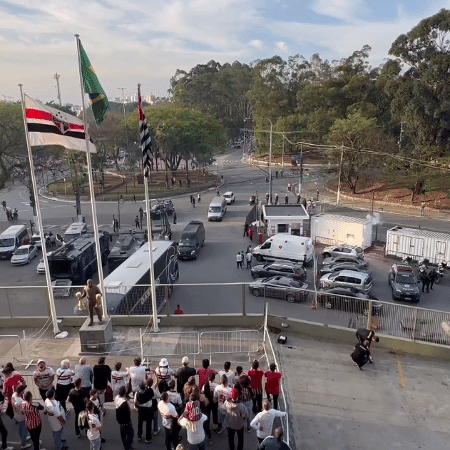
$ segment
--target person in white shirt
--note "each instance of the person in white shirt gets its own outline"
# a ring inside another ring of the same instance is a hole
[[[35,384],[39,389],[40,395],[45,403],[47,391],[53,387],[53,383],[55,375],[52,368],[46,366],[46,361],[40,358],[37,363],[37,367],[33,374]]]
[[[126,388],[129,378],[129,374],[126,370],[122,370],[122,364],[123,363],[119,362],[115,364],[115,369],[111,373],[111,386],[113,390],[113,398],[115,398],[118,394],[120,387],[125,386]]]
[[[100,433],[102,425],[98,417],[94,413],[94,405],[92,402],[88,402],[87,406],[88,416],[88,420],[89,428],[87,432],[87,436],[89,440],[90,444],[90,450],[100,450],[101,442],[101,437]]]
[[[131,389],[134,395],[138,391],[140,383],[146,381],[147,377],[147,368],[141,364],[141,359],[142,358],[138,357],[134,359],[134,366],[128,368],[128,373],[130,377],[131,385]]]
[[[271,409],[271,405],[269,401],[264,401],[263,406],[263,411],[257,414],[251,422],[250,425],[252,428],[256,429],[257,433],[257,437],[260,443],[267,437],[272,435],[273,424],[275,417],[282,417],[286,416],[286,412],[278,411],[280,410]]]
[[[228,385],[228,379],[226,375],[221,375],[221,384],[216,387],[214,391],[214,401],[218,403],[218,423],[217,432],[221,433],[224,420],[226,415],[224,407],[224,402],[230,399],[230,395],[231,389]]]
[[[219,380],[221,380],[222,375],[226,375],[228,380],[228,385],[231,389],[233,387],[236,381],[236,377],[235,373],[231,368],[231,362],[227,361],[224,364],[224,370],[220,370],[218,373],[219,377]]]
[[[67,415],[66,401],[69,393],[74,387],[73,383],[73,379],[75,372],[70,368],[70,360],[66,359],[61,361],[61,367],[57,369],[56,374],[56,398],[60,403]]]
[[[193,422],[187,418],[187,412],[185,411],[178,420],[179,425],[186,429],[187,433],[187,439],[190,445],[190,450],[206,450],[205,437],[205,433],[203,424],[207,419],[206,415],[202,414],[201,418],[197,421]]]
[[[66,414],[59,401],[55,400],[55,391],[51,389],[47,391],[45,403],[45,407],[49,423],[52,430],[56,450],[65,450],[69,447],[66,444],[66,440],[63,433],[64,431],[64,426],[66,422],[65,418]]]
[[[167,391],[169,396],[169,402],[173,404],[175,407],[178,414],[180,415],[183,404],[180,393],[177,392],[176,387],[176,383],[173,379],[168,382],[169,391]]]
[[[22,385],[17,386],[15,391],[12,396],[12,403],[14,414],[14,419],[17,425],[21,443],[21,449],[25,449],[30,448],[32,444],[29,442],[29,433],[25,425],[25,417],[21,406],[24,401],[23,398],[24,393],[27,387],[25,384],[20,384]]]
[[[177,423],[174,423],[174,419],[178,419],[178,415],[176,411],[174,406],[169,401],[169,397],[167,391],[161,394],[161,399],[158,404],[158,409],[161,415],[162,419],[162,423],[164,427],[165,431],[165,442],[166,450],[171,450],[172,446],[174,447],[178,444],[179,440],[179,427]]]

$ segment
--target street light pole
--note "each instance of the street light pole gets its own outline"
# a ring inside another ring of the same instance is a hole
[[[269,152],[269,204],[272,204],[272,143],[273,125],[271,119],[267,118],[266,118],[270,123],[270,131]]]
[[[125,105],[124,90],[127,88],[117,88],[122,91],[122,98],[123,110],[125,126],[126,138],[126,144],[128,150],[128,138],[127,129],[126,114]]]
[[[340,199],[341,181],[342,167],[343,161],[343,157],[344,147],[342,143],[341,148],[341,155],[339,172],[339,176],[337,193],[336,204],[338,207]]]

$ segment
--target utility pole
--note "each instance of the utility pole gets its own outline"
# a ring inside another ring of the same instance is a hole
[[[117,88],[122,91],[122,98],[123,110],[125,126],[126,138],[126,145],[128,149],[128,140],[127,127],[126,116],[125,103],[124,90],[127,88]]]
[[[271,120],[267,118],[265,119],[270,121],[270,131],[269,152],[269,203],[272,204],[272,143],[273,125]]]
[[[338,189],[337,192],[336,204],[338,207],[340,199],[341,181],[342,168],[343,160],[344,147],[342,143],[341,148],[341,155],[339,171]]]
[[[300,161],[300,165],[299,184],[299,192],[300,196],[302,195],[303,175],[303,143],[301,143],[301,150]]]
[[[59,80],[60,76],[57,72],[54,76],[55,80],[56,78],[57,88],[57,94],[60,107],[61,106],[62,106],[61,96],[60,89]]]
[[[399,151],[401,151],[402,141],[403,130],[402,121],[401,123],[400,134],[398,143],[399,147]]]

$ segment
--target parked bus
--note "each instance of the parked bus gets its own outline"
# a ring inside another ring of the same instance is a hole
[[[149,244],[147,242],[137,250],[104,279],[104,283],[108,314],[112,315],[125,314],[133,314],[150,315],[152,310],[149,262]],[[179,272],[176,243],[169,241],[153,241],[152,246],[153,261],[156,287],[157,305],[158,309],[165,300],[166,285],[168,297],[172,296],[173,284],[179,279]]]

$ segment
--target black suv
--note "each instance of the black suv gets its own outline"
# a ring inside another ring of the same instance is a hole
[[[416,303],[420,301],[420,291],[418,281],[411,267],[406,264],[400,264],[394,263],[391,268],[388,278],[388,283],[391,288],[393,300],[407,300]]]

